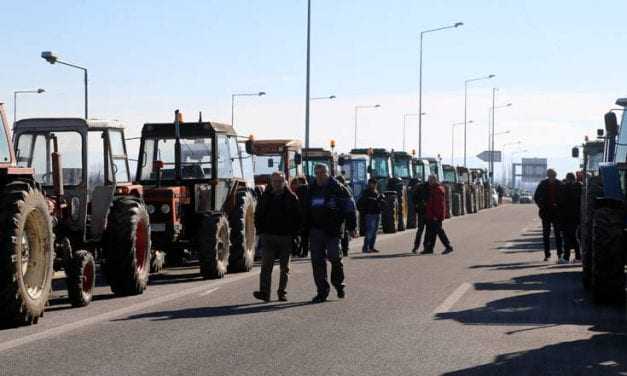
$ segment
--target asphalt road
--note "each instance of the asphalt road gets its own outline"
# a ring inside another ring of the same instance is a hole
[[[593,306],[579,281],[579,265],[559,265],[544,261],[536,211],[532,205],[508,205],[444,222],[456,251],[443,256],[439,245],[434,256],[415,256],[410,253],[414,232],[379,237],[380,254],[357,254],[360,240],[354,241],[353,252],[345,262],[347,298],[339,301],[332,292],[328,303],[313,305],[308,303],[315,293],[308,260],[293,261],[286,303],[256,301],[251,294],[258,286],[258,268],[251,273],[230,275],[220,281],[202,281],[193,267],[181,268],[157,277],[143,296],[113,299],[106,287],[99,288],[97,298],[88,308],[69,309],[62,291],[56,291],[52,305],[39,325],[0,331],[0,375],[402,375],[528,375],[627,374],[627,330],[625,309]]]

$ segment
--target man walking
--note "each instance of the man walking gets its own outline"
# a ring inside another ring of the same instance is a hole
[[[575,257],[574,261],[581,261],[580,250],[576,234],[580,221],[581,184],[577,182],[574,173],[567,173],[562,189],[560,208],[560,222],[564,240],[564,251],[563,256],[560,260],[560,263],[568,263],[570,258],[570,252],[573,248],[575,252]]]
[[[257,231],[260,235],[263,249],[259,291],[253,293],[255,298],[268,302],[270,301],[272,273],[275,258],[279,258],[280,270],[279,286],[277,291],[279,301],[287,301],[286,290],[288,279],[290,259],[292,247],[292,238],[298,234],[302,223],[302,215],[297,196],[287,188],[283,172],[274,172],[271,177],[271,186],[263,193],[255,212],[255,222]]]
[[[437,180],[436,175],[430,175],[428,179],[429,196],[426,205],[425,213],[427,232],[425,238],[424,250],[421,254],[432,254],[433,252],[437,236],[445,247],[443,254],[447,254],[453,252],[453,248],[443,228],[442,223],[446,215],[445,187]]]
[[[317,289],[317,295],[313,298],[312,303],[320,303],[326,301],[330,290],[329,284],[327,280],[327,258],[331,264],[331,283],[336,289],[338,298],[343,299],[345,295],[344,276],[340,243],[341,230],[343,221],[352,237],[356,236],[355,230],[356,226],[355,204],[348,190],[329,175],[328,167],[323,164],[317,164],[314,169],[315,179],[310,186],[306,207],[307,226],[309,230],[311,258],[314,279]]]
[[[362,250],[363,253],[378,253],[379,251],[375,249],[375,245],[376,237],[379,226],[379,222],[382,209],[385,203],[383,196],[379,192],[377,188],[377,180],[374,178],[369,178],[367,189],[363,191],[357,203],[357,207],[361,216],[364,216],[364,223],[366,228]]]
[[[414,246],[412,252],[416,253],[419,248],[426,225],[426,207],[427,201],[429,197],[429,186],[427,181],[423,183],[417,183],[413,190],[414,200],[413,200],[417,216],[417,227],[416,236],[414,242]],[[426,241],[426,235],[425,238]]]
[[[562,255],[562,240],[559,221],[559,208],[561,189],[562,183],[556,179],[556,172],[552,169],[547,169],[547,179],[542,180],[535,191],[534,199],[539,209],[539,215],[542,221],[544,249],[545,253],[544,261],[550,260],[550,243],[551,225],[553,228],[555,239],[558,263]]]
[[[341,248],[343,256],[347,258],[349,252],[350,240],[351,237],[346,227],[345,223],[343,223],[342,228],[341,235],[342,233],[341,240]],[[353,195],[352,191],[346,183],[344,176],[336,176],[336,180],[347,189],[351,196]]]

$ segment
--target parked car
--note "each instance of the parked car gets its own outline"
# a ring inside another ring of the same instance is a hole
[[[520,195],[519,199],[519,203],[524,204],[529,204],[533,202],[533,199],[531,193],[527,192],[521,192]]]

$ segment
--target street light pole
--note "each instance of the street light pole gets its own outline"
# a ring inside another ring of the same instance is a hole
[[[236,97],[247,96],[262,96],[266,95],[266,91],[259,91],[261,92],[251,93],[240,93],[232,94],[231,113],[231,126],[235,128],[234,120],[235,122],[234,117],[235,105]]]
[[[354,123],[355,121],[354,128],[354,147],[356,150],[357,146],[357,139],[358,119],[358,111],[359,109],[372,108],[381,108],[380,104],[375,104],[377,105],[359,105],[354,107]]]
[[[59,57],[50,51],[44,51],[41,53],[41,57],[51,64],[57,63],[78,69],[83,70],[84,74],[84,105],[85,119],[89,118],[88,117],[88,72],[87,68],[59,60]]]
[[[310,146],[310,29],[311,7],[311,0],[308,0],[307,5],[307,30],[306,53],[306,93],[305,116],[305,151],[304,155],[305,163],[305,171],[309,171],[309,162],[308,153]]]
[[[14,91],[14,100],[13,105],[14,109],[13,114],[14,119],[13,124],[15,125],[17,117],[16,115],[17,103],[17,94],[30,93],[40,94],[45,93],[45,90],[41,88],[34,90],[22,90]]]
[[[423,31],[420,33],[419,52],[419,101],[418,106],[419,128],[419,149],[418,154],[419,158],[421,157],[422,147],[422,83],[422,76],[423,47],[422,49],[423,41],[423,36],[424,34],[433,32],[452,28],[456,28],[463,25],[462,21],[455,24]]]
[[[464,167],[467,167],[467,120],[468,94],[467,96],[468,83],[476,81],[490,79],[496,76],[494,74],[490,74],[490,75],[483,77],[468,79],[464,81]]]

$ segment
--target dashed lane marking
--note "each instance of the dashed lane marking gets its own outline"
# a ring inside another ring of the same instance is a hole
[[[464,282],[450,295],[435,309],[433,313],[434,315],[448,312],[470,288],[471,284],[467,282]]]
[[[206,296],[214,292],[220,288],[215,287],[217,288],[215,288],[211,289],[204,292],[198,295],[200,296],[203,297],[201,296]]]

